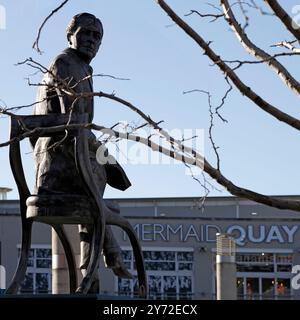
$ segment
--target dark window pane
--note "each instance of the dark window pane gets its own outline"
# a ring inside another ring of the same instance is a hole
[[[193,252],[179,252],[178,251],[177,256],[178,261],[193,261]]]
[[[48,293],[49,289],[50,286],[48,277],[48,273],[37,273],[36,276],[36,292],[39,293]]]
[[[36,254],[37,258],[51,258],[51,249],[36,249]]]
[[[175,271],[175,262],[146,262],[145,264],[146,270],[152,270],[159,271],[157,270],[165,271],[169,271],[167,270],[174,271]]]
[[[178,266],[178,270],[192,270],[192,263],[179,263]]]
[[[281,265],[278,264],[277,267],[277,272],[291,272],[292,270],[292,265],[287,264]]]
[[[27,267],[34,267],[34,260],[32,259],[28,259],[27,263]]]
[[[145,260],[152,260],[157,261],[155,260],[168,261],[175,261],[175,252],[167,251],[144,251],[144,256]]]
[[[252,264],[249,265],[245,264],[237,264],[237,271],[240,272],[274,272],[274,265],[272,264],[256,264],[258,265]]]
[[[37,259],[36,262],[36,267],[39,268],[49,268],[47,269],[51,268],[51,260],[43,259]]]

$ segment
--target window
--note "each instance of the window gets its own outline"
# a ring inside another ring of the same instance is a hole
[[[43,246],[43,247],[36,246],[32,246],[29,253],[29,257],[27,265],[27,269],[24,281],[22,282],[20,290],[21,293],[31,293],[29,294],[38,293],[51,293],[51,274],[52,260],[51,251],[50,247]],[[18,250],[20,256],[20,247]]]
[[[257,299],[292,299],[291,284],[291,277],[292,261],[293,257],[291,253],[267,253],[263,252],[257,253],[242,253],[238,252],[236,256],[237,266],[237,291],[238,299],[246,299],[250,300]]]
[[[280,272],[291,272],[292,270],[292,255],[290,254],[285,254],[279,253],[281,254],[276,254],[276,263],[277,271]]]
[[[292,266],[292,254],[286,253],[265,253],[237,253],[236,257],[237,267],[237,272],[268,272],[272,273],[277,272],[291,272]]]
[[[149,299],[191,299],[193,291],[193,272],[192,274],[194,257],[192,251],[151,250],[144,250],[143,255],[144,255],[145,265],[148,277]],[[136,274],[136,267],[132,251],[128,250],[123,250],[123,258],[126,265],[134,276],[134,280],[122,279],[118,278],[118,295],[138,295],[137,290],[138,290]]]

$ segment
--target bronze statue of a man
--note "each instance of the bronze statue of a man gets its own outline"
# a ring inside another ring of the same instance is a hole
[[[72,107],[72,112],[88,113],[91,123],[93,118],[93,98],[83,98],[73,103],[75,98],[67,94],[59,86],[60,80],[67,81],[76,93],[93,92],[92,74],[93,70],[89,64],[96,55],[100,46],[103,35],[103,29],[101,21],[91,14],[87,13],[82,13],[73,17],[67,29],[67,38],[70,46],[56,57],[49,68],[49,72],[45,75],[43,83],[39,88],[36,107],[34,111],[35,115],[54,113],[69,113]],[[83,184],[78,175],[75,164],[72,140],[65,139],[62,143],[55,144],[60,138],[44,137],[33,142],[36,167],[35,193],[43,195],[64,194],[85,194]],[[121,190],[127,189],[131,184],[122,168],[118,163],[101,165],[96,160],[96,151],[101,144],[91,131],[89,139],[90,158],[91,164],[99,190],[99,197],[103,196],[106,183]],[[106,266],[112,269],[116,275],[125,278],[130,278],[131,276],[122,260],[120,247],[116,241],[110,227],[106,225],[103,253],[105,257]],[[82,224],[79,228],[81,243],[81,270],[84,275],[90,256],[90,247],[93,226]]]

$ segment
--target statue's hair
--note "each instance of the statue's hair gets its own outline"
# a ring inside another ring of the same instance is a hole
[[[83,18],[89,18],[94,20],[94,24],[98,23],[100,25],[101,35],[103,38],[103,26],[100,20],[101,19],[96,18],[93,14],[87,13],[81,13],[74,16],[67,27],[66,31],[67,33],[67,37],[69,40],[69,36],[73,34],[76,30],[78,26],[78,25]]]

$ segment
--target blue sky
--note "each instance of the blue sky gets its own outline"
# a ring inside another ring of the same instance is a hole
[[[25,78],[33,71],[24,66],[14,66],[29,56],[46,65],[67,46],[65,28],[73,15],[84,11],[93,13],[102,20],[104,27],[104,38],[99,52],[92,64],[95,73],[103,73],[130,79],[130,81],[119,81],[108,78],[98,78],[94,80],[94,89],[116,94],[138,106],[156,121],[165,120],[163,126],[170,130],[204,130],[204,154],[213,165],[216,161],[208,137],[209,117],[207,97],[199,93],[183,94],[184,90],[201,89],[211,92],[214,106],[218,104],[227,87],[222,75],[202,53],[199,47],[178,28],[172,22],[154,1],[126,0],[100,0],[94,1],[72,0],[46,24],[41,36],[40,47],[45,52],[41,56],[31,48],[38,28],[42,21],[61,1],[15,0],[0,0],[6,11],[6,30],[0,30],[1,49],[0,54],[0,98],[9,106],[28,104],[35,100],[36,87],[28,87]],[[298,169],[300,161],[300,140],[298,132],[272,118],[234,90],[230,95],[221,113],[228,121],[227,125],[215,119],[214,136],[221,158],[221,168],[224,174],[238,185],[267,194],[299,194],[300,173]],[[177,164],[129,164],[123,165],[133,186],[124,192],[107,187],[105,197],[153,197],[202,196],[204,192],[200,185],[187,174],[184,166]],[[266,65],[251,65],[238,71],[239,76],[261,96],[283,110],[299,118],[300,113],[299,100]],[[251,59],[240,46],[234,35],[222,20],[213,23],[195,16],[184,17],[206,40],[213,40],[212,48],[226,59]],[[271,53],[280,51],[269,46],[275,42],[293,39],[282,25],[273,17],[260,15],[253,11],[249,11],[251,19],[247,31],[251,39]],[[94,122],[108,127],[119,121],[139,123],[136,115],[116,103],[97,99],[95,103],[95,117]],[[8,198],[13,199],[18,197],[8,161],[8,148],[1,148],[0,153],[0,185],[14,188]],[[169,4],[182,16],[193,9],[212,12],[211,8],[204,3],[192,0],[181,1],[169,0]],[[23,152],[26,171],[30,187],[33,185],[34,169],[30,147],[24,143]],[[295,77],[299,79],[298,57],[281,59]],[[0,142],[6,141],[8,137],[8,118],[0,118]],[[290,15],[297,1],[280,1]],[[228,195],[225,191],[212,190],[210,195],[217,196]],[[32,113],[30,108],[21,113]],[[36,75],[33,80],[40,81]],[[217,5],[220,1],[211,1]]]

